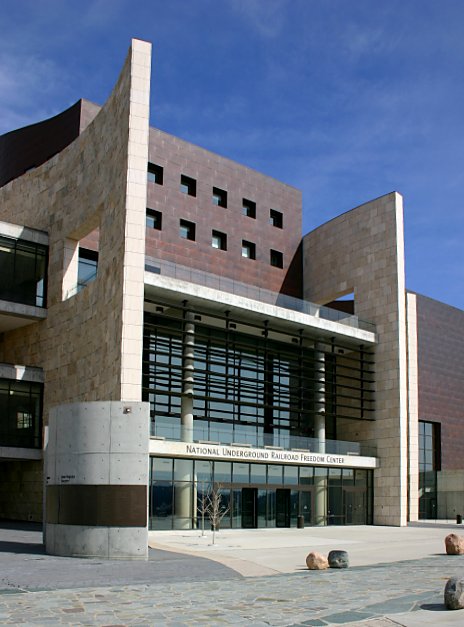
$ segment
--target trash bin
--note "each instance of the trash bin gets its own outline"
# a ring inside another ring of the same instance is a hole
[[[297,528],[299,529],[303,529],[304,527],[304,516],[302,515],[298,515],[297,518]]]
[[[462,524],[462,515],[458,514],[456,516],[456,523],[458,524]]]

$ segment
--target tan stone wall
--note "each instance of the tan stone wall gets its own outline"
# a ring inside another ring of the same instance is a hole
[[[419,447],[418,422],[419,418],[418,413],[418,365],[417,342],[417,310],[416,295],[408,292],[406,296],[407,310],[408,372],[408,460],[409,490],[408,494],[409,508],[409,521],[417,521],[419,517]]]
[[[43,485],[42,480],[42,462],[36,461],[7,461],[0,463],[0,518],[7,518],[13,520],[27,520],[37,522],[42,520]]]
[[[391,193],[352,210],[327,223],[304,237],[304,298],[318,303],[327,303],[343,294],[355,292],[355,312],[360,318],[376,323],[378,342],[375,353],[376,405],[376,420],[372,422],[356,421],[353,431],[353,439],[376,443],[380,467],[374,474],[374,523],[379,524],[404,525],[407,520],[407,391],[404,256],[402,198],[398,193]]]
[[[140,401],[141,391],[142,333],[146,187],[146,166],[148,153],[149,88],[150,74],[150,44],[134,40],[115,88],[104,107],[76,140],[51,160],[0,189],[0,219],[46,231],[49,235],[48,320],[3,335],[0,353],[2,361],[43,367],[45,378],[45,423],[49,407],[73,401],[114,400]],[[66,242],[80,239],[98,226],[100,230],[98,278],[76,295],[63,301],[64,254]]]

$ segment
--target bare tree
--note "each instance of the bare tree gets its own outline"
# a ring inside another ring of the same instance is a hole
[[[209,495],[210,495],[211,488],[209,486],[206,492],[204,488],[204,483],[202,483],[201,495],[198,499],[197,504],[197,509],[199,514],[201,514],[202,538],[205,534],[205,515],[209,518],[208,509],[210,501]]]
[[[210,488],[206,494],[206,499],[205,503],[206,507],[205,512],[211,524],[213,533],[212,544],[215,545],[215,534],[218,529],[223,518],[230,510],[229,505],[225,506],[223,503],[223,496],[221,492],[221,484],[217,484]]]

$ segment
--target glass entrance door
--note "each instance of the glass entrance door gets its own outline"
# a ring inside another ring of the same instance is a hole
[[[242,488],[241,501],[241,528],[257,528],[257,488]]]
[[[276,527],[290,527],[290,489],[276,489]]]
[[[365,489],[349,488],[344,488],[344,503],[345,513],[344,520],[345,524],[360,525],[366,524],[367,516],[367,495]]]

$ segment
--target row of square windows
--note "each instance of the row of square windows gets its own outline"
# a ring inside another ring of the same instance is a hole
[[[148,163],[147,177],[149,182],[155,183],[159,185],[163,185],[164,175],[164,171],[163,167],[152,163]],[[180,180],[180,191],[185,194],[196,197],[196,180],[185,175],[181,175]],[[213,186],[212,191],[212,204],[226,208],[227,206],[227,191]],[[256,203],[250,199],[242,198],[242,214],[255,220],[256,216]],[[278,228],[283,228],[283,213],[274,209],[270,209],[269,214],[269,223]]]
[[[180,219],[179,224],[179,236],[184,239],[196,241],[196,224],[186,220]],[[162,214],[155,210],[147,208],[146,215],[146,226],[160,231],[162,227]],[[227,234],[216,230],[212,230],[211,247],[222,250],[227,250]],[[247,258],[252,259],[256,259],[256,244],[242,239],[241,256]],[[279,251],[270,249],[270,265],[279,268],[283,268],[283,253]]]

